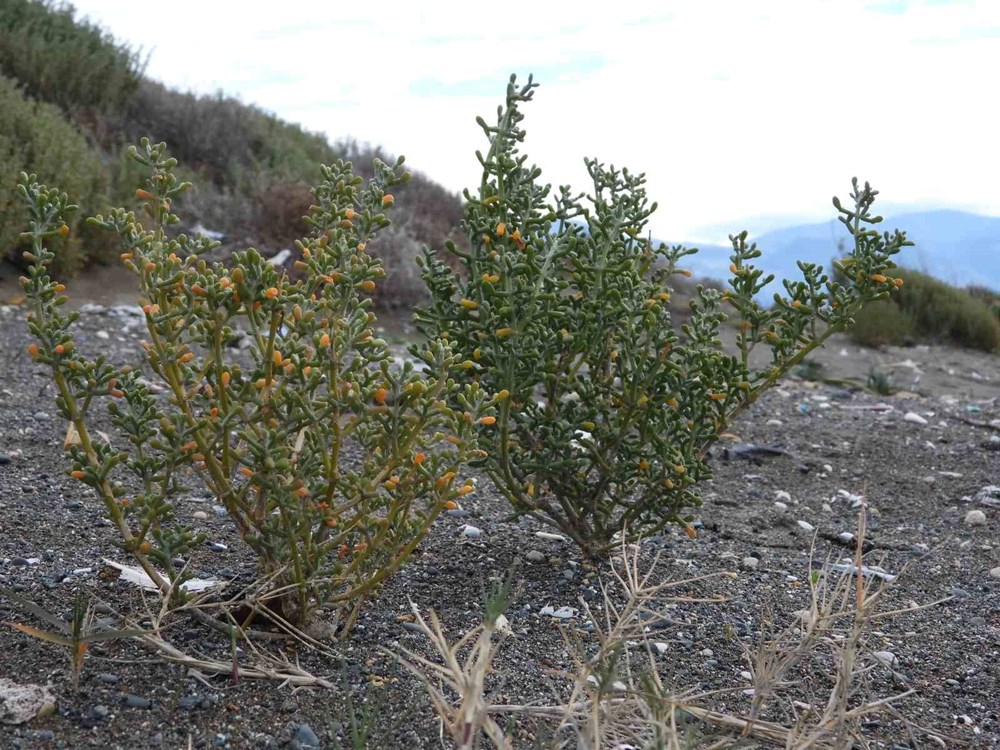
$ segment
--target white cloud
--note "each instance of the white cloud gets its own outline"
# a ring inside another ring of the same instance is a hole
[[[78,9],[128,42],[153,50],[148,74],[176,87],[209,93],[221,89],[335,139],[349,135],[406,154],[411,164],[454,190],[476,183],[478,165],[472,152],[484,143],[473,118],[494,114],[510,72],[538,72],[542,86],[527,110],[528,149],[550,181],[585,188],[583,155],[646,171],[650,195],[662,205],[653,231],[671,239],[723,240],[725,232],[708,226],[760,215],[831,217],[830,195],[846,195],[853,175],[870,180],[891,202],[928,202],[1000,212],[993,81],[1000,38],[1000,2],[864,2],[815,0],[580,3],[569,16],[561,3],[515,2],[494,5],[463,2],[340,4],[291,0],[271,5],[176,0],[152,22],[148,4],[119,0],[77,0]]]

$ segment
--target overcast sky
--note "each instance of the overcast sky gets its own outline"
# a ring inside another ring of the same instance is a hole
[[[871,181],[887,203],[960,208],[1000,215],[1000,124],[997,117],[997,76],[1000,69],[1000,1],[823,0],[602,2],[367,2],[176,0],[164,5],[122,0],[73,0],[79,12],[151,55],[147,75],[181,89],[207,93],[222,90],[336,140],[347,135],[406,155],[410,165],[455,191],[479,182],[474,151],[485,143],[474,116],[494,117],[510,73],[534,73],[541,86],[526,111],[527,150],[547,181],[585,188],[584,155],[648,173],[650,196],[661,204],[651,229],[664,239],[723,243],[728,232],[832,217],[831,195],[847,196],[852,175]]]

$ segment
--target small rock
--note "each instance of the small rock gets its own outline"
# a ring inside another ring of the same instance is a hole
[[[545,561],[545,555],[541,551],[535,550],[530,550],[526,555],[526,559],[531,562],[538,563]]]
[[[193,513],[192,517],[197,520],[208,520],[208,513],[202,510],[198,510]]]
[[[475,539],[479,539],[482,535],[482,531],[477,527],[467,524],[465,524],[459,528],[460,534],[468,538]]]
[[[96,337],[102,340],[108,340],[110,337],[108,332],[104,330],[99,330],[95,332]]]
[[[546,615],[559,619],[569,619],[576,616],[578,610],[572,607],[564,606],[554,609],[551,605],[547,605],[539,611],[539,614]]]
[[[993,567],[989,573],[990,577],[996,579],[1000,579],[1000,567]]]
[[[780,511],[784,512],[788,509],[788,505],[786,503],[779,501],[774,502],[774,507]]]
[[[981,616],[975,616],[970,619],[970,623],[973,627],[980,628],[984,628],[987,626],[987,622],[985,618]]]
[[[775,491],[775,500],[780,501],[786,503],[791,503],[792,499],[790,494],[786,491],[782,490]]]
[[[565,542],[568,540],[563,536],[558,534],[547,532],[541,531],[535,532],[535,536],[541,539],[549,540],[554,541]]]
[[[163,737],[162,733],[158,733],[151,735],[149,738],[148,744],[152,747],[160,747],[163,741]]]
[[[321,746],[320,740],[312,728],[307,724],[303,723],[298,725],[294,736],[288,746],[293,750],[319,750]]]
[[[766,425],[769,426],[781,427],[784,423],[779,419],[773,418],[766,421]]]
[[[854,542],[855,536],[853,533],[845,531],[838,534],[839,540],[845,544]]]
[[[0,678],[0,721],[4,724],[22,724],[42,714],[42,710],[49,705],[54,705],[55,698],[47,688],[32,684],[19,684],[5,678]]]
[[[797,525],[802,529],[807,532],[811,532],[815,530],[814,526],[808,522],[803,520],[798,520]]]
[[[892,652],[888,651],[878,651],[873,653],[875,659],[886,666],[892,668],[896,666],[898,662],[896,655]]]
[[[122,700],[125,705],[130,708],[140,708],[147,709],[152,707],[152,700],[144,697],[131,694],[125,694]]]
[[[964,519],[964,523],[969,526],[980,526],[985,525],[987,521],[985,513],[980,510],[969,510]]]
[[[224,506],[218,505],[212,505],[212,510],[215,515],[219,517],[226,517],[228,512]]]
[[[228,550],[228,547],[224,544],[220,542],[209,542],[208,547],[213,551],[220,552]]]
[[[920,425],[927,425],[928,423],[927,419],[912,411],[906,413],[903,418],[903,420],[912,423]]]
[[[742,559],[742,564],[745,569],[751,570],[755,570],[759,564],[759,560],[755,557],[751,557],[749,556]]]
[[[90,718],[98,721],[106,719],[110,715],[110,711],[105,705],[94,705],[91,709],[88,714]]]
[[[950,594],[957,599],[965,599],[971,596],[969,592],[959,587],[955,587],[950,590]]]

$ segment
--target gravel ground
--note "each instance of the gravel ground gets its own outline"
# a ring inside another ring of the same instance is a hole
[[[871,699],[914,690],[897,708],[904,717],[947,738],[946,744],[999,745],[1000,699],[1000,431],[982,425],[1000,419],[1000,370],[997,357],[934,347],[864,353],[839,340],[819,356],[831,376],[863,376],[874,365],[896,373],[897,382],[911,390],[889,397],[794,378],[772,392],[735,426],[730,449],[741,443],[781,447],[793,454],[746,460],[736,451],[713,453],[716,478],[705,486],[696,540],[674,529],[642,543],[645,560],[659,550],[662,577],[685,578],[729,570],[737,575],[683,587],[686,594],[725,597],[717,603],[671,605],[671,625],[654,634],[667,647],[657,664],[668,684],[697,689],[737,688],[711,705],[737,713],[747,708],[744,647],[756,643],[768,616],[783,628],[807,602],[810,565],[852,554],[839,538],[857,527],[853,496],[868,498],[869,561],[894,574],[904,570],[890,598],[895,607],[949,598],[942,604],[884,621],[866,643],[869,650],[895,654],[894,671],[875,663],[865,679]],[[537,537],[538,523],[508,520],[504,503],[483,480],[462,506],[467,515],[442,517],[413,559],[369,604],[350,640],[330,646],[335,658],[303,649],[283,651],[306,670],[333,680],[337,689],[293,690],[273,682],[197,677],[129,641],[93,645],[78,690],[69,688],[66,652],[4,626],[0,630],[0,681],[50,686],[56,710],[19,726],[0,725],[3,748],[201,748],[350,747],[350,707],[377,709],[370,748],[440,747],[440,726],[419,682],[401,670],[382,649],[400,645],[427,654],[426,643],[412,629],[408,600],[438,613],[454,640],[478,623],[485,591],[515,564],[515,596],[507,615],[514,633],[500,647],[490,685],[495,702],[550,702],[566,695],[569,684],[562,674],[573,662],[560,629],[569,628],[587,639],[582,614],[562,620],[541,612],[545,606],[580,608],[580,597],[598,607],[609,568],[587,564],[570,544]],[[0,357],[11,365],[0,387],[0,582],[57,614],[70,610],[75,592],[85,591],[119,612],[141,612],[142,601],[133,586],[103,574],[103,557],[127,562],[95,498],[67,476],[61,448],[65,426],[57,415],[46,371],[29,360],[23,308],[0,308]],[[180,506],[220,547],[203,549],[191,562],[199,572],[224,578],[247,576],[253,569],[230,523],[213,512],[211,498],[193,493]],[[104,351],[114,362],[139,364],[138,329],[107,310],[84,308],[77,343],[87,352]],[[888,714],[867,724],[864,731],[877,747],[939,747],[923,732]],[[179,649],[230,660],[229,641],[191,621],[178,619],[171,633]],[[790,696],[805,703],[822,698],[826,674],[800,674]],[[514,747],[533,747],[545,728],[519,719],[510,725]],[[0,619],[41,625],[0,594]],[[464,523],[482,531],[476,540],[460,533]]]

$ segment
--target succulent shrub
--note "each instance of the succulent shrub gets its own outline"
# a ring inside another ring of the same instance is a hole
[[[209,263],[199,257],[217,245],[204,237],[168,236],[164,229],[177,221],[170,204],[189,186],[177,180],[164,146],[145,141],[129,155],[148,170],[147,186],[137,191],[141,212],[117,209],[88,221],[119,235],[124,263],[136,274],[148,340],[144,342],[146,374],[85,357],[74,344],[71,328],[77,314],[63,312],[63,288],[46,274],[52,255],[44,243],[69,231],[66,222],[74,208],[65,196],[22,174],[20,193],[30,209],[31,268],[22,282],[30,301],[31,357],[52,367],[60,413],[72,423],[76,440],[67,440],[71,475],[93,489],[121,534],[123,545],[164,592],[190,574],[171,563],[188,557],[203,537],[179,521],[174,502],[186,483],[200,482],[216,497],[260,561],[260,579],[271,609],[293,623],[306,623],[318,607],[334,610],[345,629],[352,624],[361,602],[406,560],[441,511],[473,488],[458,475],[475,448],[474,420],[490,420],[491,403],[477,384],[460,386],[449,376],[456,360],[445,343],[433,341],[417,353],[426,371],[418,373],[411,362],[397,369],[385,342],[374,337],[369,295],[384,272],[368,246],[386,225],[394,200],[389,190],[407,179],[399,159],[393,167],[378,161],[366,186],[345,161],[324,168],[308,218],[312,236],[298,242],[300,280],[294,281],[252,249],[234,255],[231,264]],[[87,424],[98,401],[106,401],[119,437],[111,444],[96,439]],[[231,346],[240,326],[251,343],[242,362]],[[165,395],[157,396],[150,384],[162,385]]]
[[[485,155],[477,153],[484,172],[477,192],[469,192],[462,226],[469,240],[468,250],[446,245],[460,267],[456,273],[426,248],[421,263],[432,301],[417,312],[418,327],[428,336],[445,338],[462,361],[460,376],[465,383],[478,383],[499,399],[496,426],[481,431],[480,442],[489,455],[479,463],[517,511],[558,527],[591,555],[604,554],[619,531],[631,537],[685,521],[685,509],[698,505],[697,483],[711,476],[704,456],[721,430],[833,333],[844,329],[864,303],[886,296],[899,285],[889,274],[892,256],[909,244],[903,233],[881,234],[870,226],[881,220],[869,212],[877,191],[855,184],[850,208],[833,201],[854,242],[853,250],[836,264],[849,281],[834,283],[818,265],[800,263],[803,279],[786,282],[767,309],[754,298],[771,279],[752,263],[761,253],[744,232],[732,237],[731,275],[724,291],[699,286],[690,304],[689,317],[677,330],[671,308],[670,277],[691,275],[678,264],[694,250],[653,243],[645,228],[657,204],[648,203],[643,175],[585,160],[592,185],[587,197],[562,186],[554,195],[519,148],[525,136],[521,106],[533,97],[534,82],[519,87],[512,77],[494,125],[478,119],[490,145]],[[722,348],[719,326],[733,316],[738,330],[735,351]],[[760,345],[771,349],[770,365],[751,368],[750,352]]]

